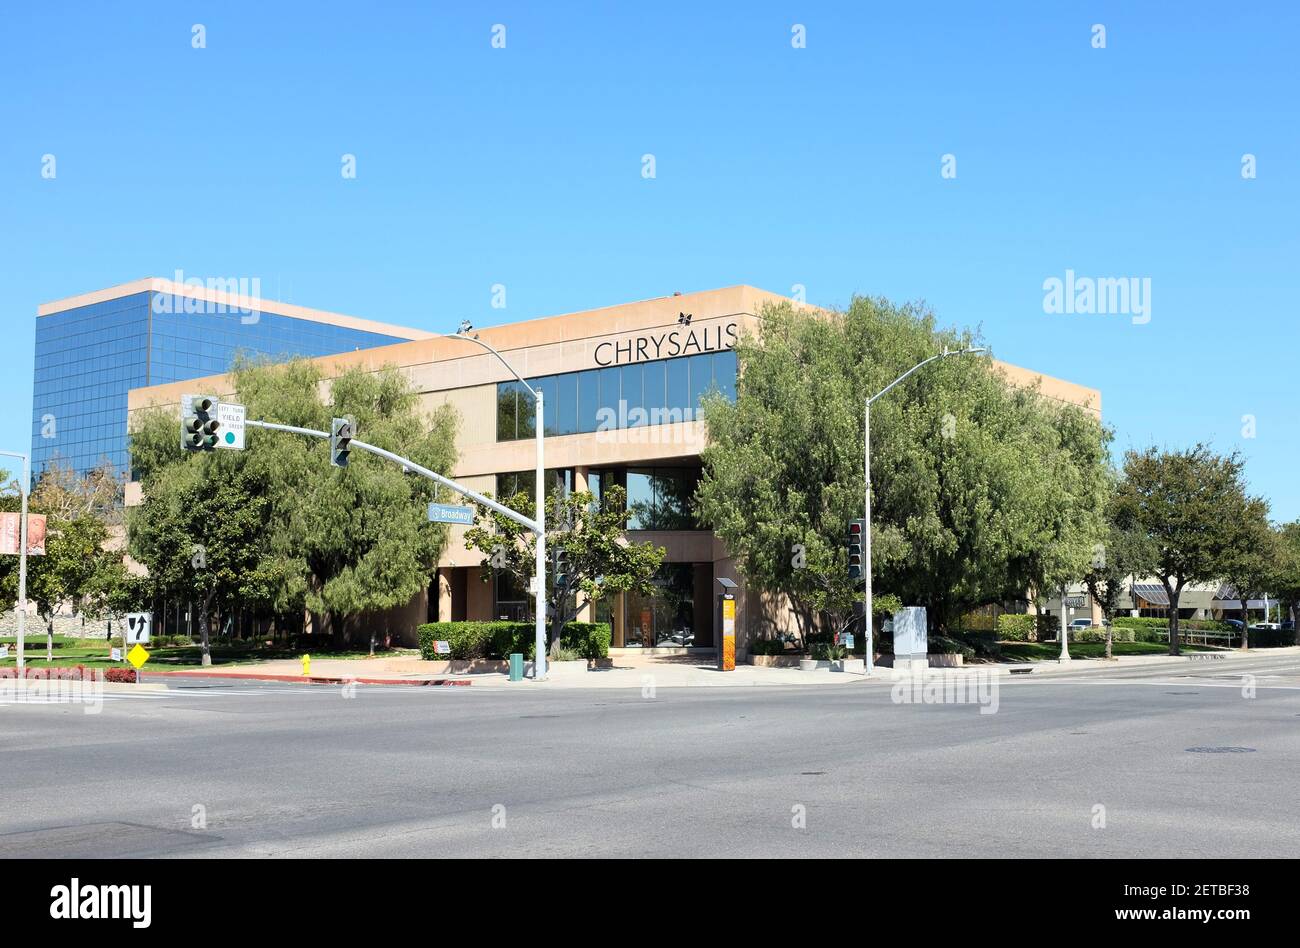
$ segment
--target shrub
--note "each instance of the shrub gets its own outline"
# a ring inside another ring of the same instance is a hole
[[[533,623],[502,621],[431,622],[418,627],[418,637],[421,656],[425,660],[505,658],[514,653],[522,653],[527,660],[533,658],[535,650],[535,627]],[[573,623],[566,624],[561,635],[561,648],[572,650],[581,658],[594,659],[607,657],[612,632],[609,623]],[[439,655],[435,650],[437,641],[447,641],[451,650],[450,655]]]
[[[1106,630],[1102,628],[1088,628],[1084,629],[1073,630],[1070,635],[1071,641],[1079,643],[1104,643],[1106,639]],[[1135,641],[1135,629],[1113,628],[1112,633],[1112,642],[1119,643],[1131,643]]]
[[[118,667],[109,667],[105,673],[105,680],[109,682],[128,683],[135,683],[138,678],[134,669]]]
[[[785,644],[782,640],[768,639],[757,639],[749,643],[748,650],[749,654],[762,656],[781,655],[785,653]]]
[[[928,636],[927,645],[927,653],[932,654],[961,654],[965,660],[975,657],[975,649],[966,643],[950,637],[938,635]]]
[[[1296,633],[1291,630],[1269,630],[1249,629],[1248,634],[1248,641],[1251,648],[1265,648],[1286,647],[1296,644]]]
[[[847,653],[844,647],[833,642],[818,642],[811,647],[810,654],[813,659],[820,661],[836,661],[844,658]]]
[[[1034,641],[1037,637],[1035,616],[1027,614],[1004,613],[997,618],[997,637],[1003,641],[1023,642]]]
[[[983,658],[996,659],[1001,657],[998,632],[992,631],[964,629],[953,634],[953,638],[971,648],[975,656]]]
[[[590,659],[602,659],[607,657],[612,637],[612,629],[609,623],[596,623],[570,622],[565,625],[561,635],[561,646],[578,652],[580,657]]]

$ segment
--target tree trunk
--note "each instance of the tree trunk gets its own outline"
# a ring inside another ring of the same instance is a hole
[[[209,596],[203,599],[200,605],[199,619],[201,640],[201,664],[206,667],[212,664],[210,655],[208,613],[211,597]]]
[[[1105,657],[1107,661],[1113,660],[1113,652],[1112,648],[1113,638],[1113,621],[1108,617],[1104,617],[1106,624]]]
[[[47,663],[52,662],[54,627],[54,615],[52,612],[47,618]]]
[[[1179,633],[1179,619],[1178,608],[1181,592],[1181,584],[1172,588],[1166,581],[1164,585],[1169,601],[1169,654],[1173,656],[1180,656]]]
[[[1241,598],[1243,620],[1242,637],[1242,650],[1249,650],[1249,623],[1246,594],[1238,592]]]

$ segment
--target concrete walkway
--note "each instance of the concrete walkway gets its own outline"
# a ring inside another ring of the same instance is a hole
[[[546,682],[510,682],[507,675],[495,672],[449,674],[444,662],[425,662],[414,658],[332,659],[312,660],[310,677],[302,675],[301,660],[277,660],[254,664],[216,666],[183,670],[144,670],[143,680],[156,682],[185,677],[215,677],[331,684],[355,681],[366,684],[424,685],[469,685],[494,688],[609,688],[807,686],[838,686],[895,680],[892,668],[877,667],[871,680],[858,673],[738,665],[733,672],[720,672],[709,658],[696,656],[622,656],[615,659],[612,667],[581,671],[553,670]],[[1234,659],[1300,655],[1300,646],[1280,649],[1186,653],[1181,656],[1123,656],[1109,662],[1095,659],[1076,659],[1068,662],[990,663],[968,665],[958,669],[931,669],[931,673],[980,673],[1029,678],[1109,674],[1121,669],[1201,668],[1230,665]]]

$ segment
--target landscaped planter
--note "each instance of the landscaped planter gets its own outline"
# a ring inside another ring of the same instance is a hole
[[[794,655],[760,655],[750,654],[747,659],[750,665],[764,667],[785,667],[789,668],[798,667],[802,660],[800,656]]]
[[[810,671],[824,669],[830,669],[833,663],[828,660],[820,660],[809,658],[803,658],[799,660],[799,669],[802,671]]]
[[[861,674],[865,674],[865,660],[861,659],[846,659],[836,660],[832,663],[831,670],[837,672],[843,672]]]
[[[927,656],[930,667],[948,668],[959,667],[963,667],[964,661],[964,656],[960,653],[931,653]]]

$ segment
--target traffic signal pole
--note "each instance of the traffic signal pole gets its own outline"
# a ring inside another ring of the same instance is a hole
[[[394,462],[443,486],[493,510],[535,532],[539,529],[538,524],[529,518],[473,490],[432,471],[413,461],[381,448],[354,438],[350,441],[350,448],[362,450]],[[245,426],[294,433],[328,440],[331,436],[329,432],[263,421],[247,420]]]
[[[534,681],[544,680],[546,676],[546,627],[545,588],[546,564],[544,470],[542,441],[544,412],[542,396],[539,391],[536,395],[537,463],[536,470],[536,520],[530,519],[506,506],[402,456],[354,438],[347,443],[348,448],[362,450],[401,465],[408,470],[425,477],[486,507],[519,524],[536,535],[536,556],[535,593],[536,599]],[[337,433],[262,421],[246,420],[244,426],[304,435],[333,441]]]

